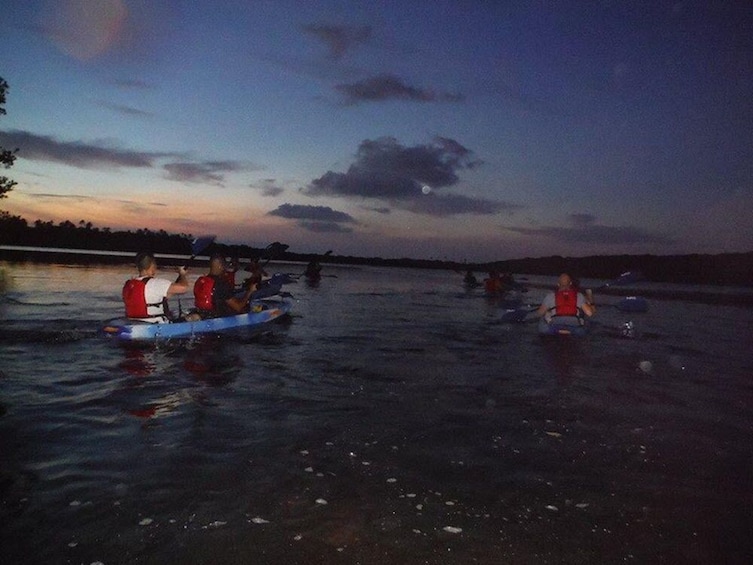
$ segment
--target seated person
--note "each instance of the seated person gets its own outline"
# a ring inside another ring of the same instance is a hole
[[[242,295],[236,295],[226,276],[226,267],[224,257],[220,254],[215,254],[210,258],[209,273],[198,278],[194,285],[194,293],[196,310],[202,318],[235,315],[247,312],[251,294],[256,290],[256,285],[250,285]]]
[[[166,279],[155,277],[158,267],[157,262],[153,254],[149,252],[140,252],[136,257],[136,266],[138,270],[138,276],[125,282],[122,292],[122,296],[125,306],[125,316],[132,319],[139,319],[147,322],[164,323],[170,321],[170,314],[166,298],[187,292],[190,287],[187,279],[185,267],[178,267],[178,278],[173,282]]]
[[[550,321],[553,316],[571,316],[580,317],[584,314],[589,317],[595,313],[595,309],[591,292],[586,290],[586,297],[574,286],[572,278],[566,273],[562,273],[558,278],[556,291],[549,292],[545,297],[542,303],[537,310],[538,317],[544,316],[547,321]]]

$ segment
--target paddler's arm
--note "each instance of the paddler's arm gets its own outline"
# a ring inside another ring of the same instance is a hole
[[[582,309],[585,314],[590,317],[594,315],[596,308],[595,304],[593,300],[593,293],[591,289],[586,289],[584,295],[585,299],[585,303],[583,304]]]
[[[178,276],[175,282],[171,283],[170,287],[168,288],[167,295],[169,297],[178,294],[184,294],[189,290],[190,286],[187,276],[187,270],[184,266],[178,267]]]
[[[250,299],[252,293],[256,291],[257,285],[252,283],[242,296],[238,297],[232,297],[226,300],[226,304],[234,311],[238,313],[242,313],[247,309]]]

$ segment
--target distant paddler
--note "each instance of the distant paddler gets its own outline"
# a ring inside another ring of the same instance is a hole
[[[557,285],[557,289],[548,293],[537,310],[537,315],[544,318],[549,323],[554,317],[576,317],[582,320],[584,314],[588,317],[594,316],[595,310],[592,292],[589,288],[585,294],[580,292],[574,284],[571,276],[566,273],[562,273],[558,278]]]

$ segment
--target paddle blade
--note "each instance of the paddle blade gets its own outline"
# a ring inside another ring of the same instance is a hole
[[[191,245],[191,252],[192,256],[196,256],[207,248],[213,243],[216,238],[215,234],[204,236],[198,237],[192,240]]]
[[[530,311],[530,310],[522,308],[518,308],[516,309],[508,309],[502,314],[500,318],[500,322],[507,323],[512,323],[523,322]]]
[[[638,271],[627,271],[618,276],[617,278],[609,282],[602,285],[598,288],[605,288],[614,285],[628,284],[632,283],[637,282],[643,279],[642,274]]]
[[[289,245],[280,243],[279,240],[271,243],[266,247],[264,251],[265,251],[264,255],[268,257],[278,255],[286,251],[289,247]]]

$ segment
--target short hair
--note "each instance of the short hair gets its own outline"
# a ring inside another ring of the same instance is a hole
[[[136,264],[137,268],[140,272],[148,269],[152,264],[156,262],[154,255],[150,252],[141,252],[136,255]]]

